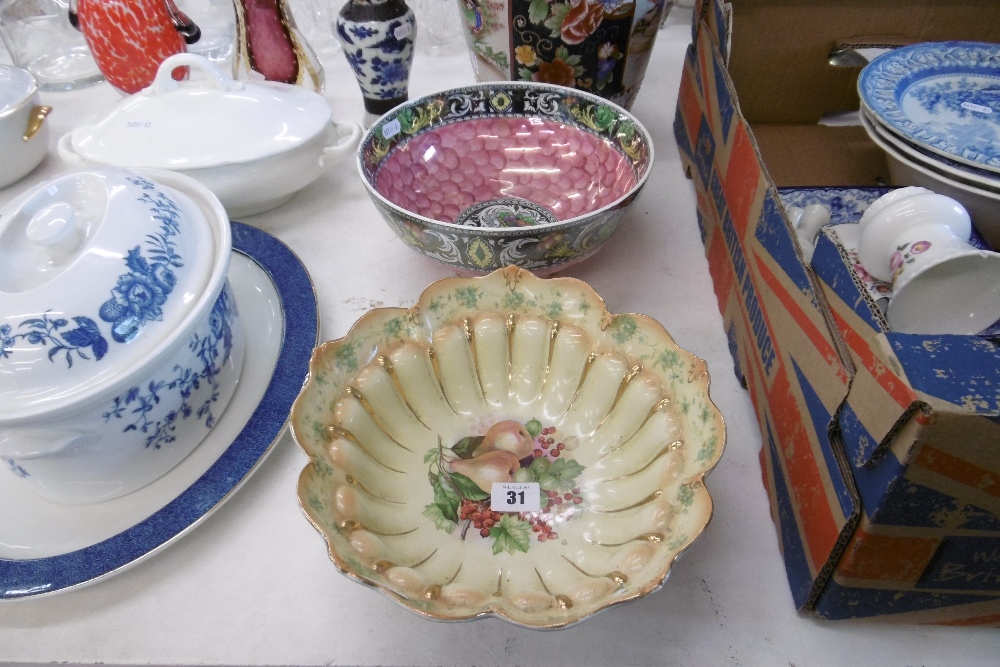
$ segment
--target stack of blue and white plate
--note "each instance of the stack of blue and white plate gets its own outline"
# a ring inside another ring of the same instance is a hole
[[[873,59],[861,72],[858,82],[861,121],[872,140],[886,152],[892,181],[897,185],[919,185],[956,199],[967,208],[976,227],[994,248],[1000,247],[1000,44],[955,41],[916,44],[889,51]]]

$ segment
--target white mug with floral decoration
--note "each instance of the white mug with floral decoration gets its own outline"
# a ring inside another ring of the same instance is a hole
[[[891,328],[897,332],[929,334],[977,334],[1000,319],[1000,254],[977,248],[969,243],[972,229],[971,220],[965,208],[955,200],[922,188],[904,188],[888,194],[873,204],[861,219],[858,257],[865,270],[874,277],[893,285],[886,315]]]

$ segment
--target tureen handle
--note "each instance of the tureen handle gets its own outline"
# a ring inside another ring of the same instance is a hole
[[[0,457],[22,461],[36,459],[57,454],[70,448],[92,445],[97,442],[98,436],[92,432],[72,431],[19,430],[13,429],[0,437]]]
[[[210,80],[215,83],[218,88],[225,91],[238,91],[243,89],[243,83],[235,80],[206,58],[197,54],[184,52],[172,55],[164,60],[160,65],[153,81],[148,90],[152,95],[160,95],[176,89],[179,83],[171,77],[175,69],[186,66],[193,67],[200,69],[208,75]]]
[[[57,151],[61,159],[70,166],[79,167],[85,167],[91,165],[88,161],[78,153],[74,149],[72,145],[72,133],[68,132],[60,137],[57,143]]]
[[[332,121],[331,125],[336,137],[336,142],[323,148],[318,160],[321,168],[339,162],[348,155],[353,154],[361,139],[362,129],[358,124],[351,122],[342,122]]]

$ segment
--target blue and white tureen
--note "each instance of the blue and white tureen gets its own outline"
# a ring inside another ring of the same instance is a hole
[[[217,198],[199,182],[176,173],[149,171],[142,174],[115,168],[97,168],[65,174],[27,191],[0,210],[0,402],[0,470],[52,500],[78,503],[102,501],[129,493],[164,475],[201,443],[231,399],[243,363],[244,339],[227,279],[231,248],[230,222]]]

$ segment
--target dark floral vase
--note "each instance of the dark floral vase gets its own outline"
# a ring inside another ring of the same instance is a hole
[[[538,82],[576,88],[598,95],[628,109],[638,93],[661,21],[673,4],[673,0],[457,0],[464,19],[463,26],[477,80],[481,82],[500,80]]]
[[[416,34],[416,22],[414,13],[403,0],[349,0],[340,11],[336,22],[337,35],[347,59],[355,74],[362,92],[366,112],[364,122],[366,128],[379,117],[408,99],[408,85]]]

